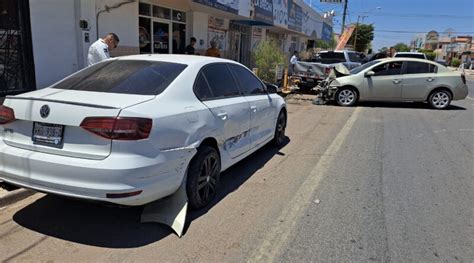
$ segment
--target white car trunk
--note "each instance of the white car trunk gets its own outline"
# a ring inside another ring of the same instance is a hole
[[[151,99],[155,96],[107,93],[56,89],[49,88],[35,92],[7,98],[4,104],[14,110],[16,121],[3,126],[3,142],[10,146],[46,153],[90,159],[103,159],[110,155],[112,140],[101,137],[83,129],[79,126],[86,117],[117,117],[122,109]],[[42,124],[50,124],[63,125],[62,143],[56,144],[33,141],[34,122]],[[49,106],[49,116],[41,117],[40,110],[45,105]]]

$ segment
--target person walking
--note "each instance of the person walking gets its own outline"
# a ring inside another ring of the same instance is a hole
[[[109,52],[117,47],[119,43],[119,39],[117,35],[114,33],[108,33],[108,34],[104,36],[105,37],[99,39],[95,42],[89,47],[87,60],[88,62],[88,66],[90,66],[97,63],[110,58],[110,56]]]
[[[193,55],[195,54],[195,49],[194,47],[197,41],[196,38],[192,37],[191,36],[190,43],[189,45],[185,47],[184,53],[186,54]]]
[[[208,50],[207,48],[205,55],[207,56],[216,57],[221,57],[219,49],[218,50],[216,41],[211,41],[211,46]]]

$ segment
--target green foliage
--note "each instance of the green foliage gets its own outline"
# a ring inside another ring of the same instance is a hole
[[[428,60],[434,61],[436,57],[436,53],[430,50],[422,49],[418,49],[417,51],[421,53],[424,53],[426,56]]]
[[[456,67],[456,68],[460,66],[461,62],[458,58],[453,58],[451,61],[451,65],[452,67]]]
[[[258,75],[262,80],[270,83],[274,82],[275,76],[275,70],[276,66],[281,64],[285,64],[285,56],[281,50],[277,46],[274,42],[266,40],[261,42],[256,49],[254,53],[255,64],[258,69]]]
[[[356,36],[357,34],[357,39],[355,48],[354,48],[356,51],[363,52],[367,49],[374,38],[374,28],[372,24],[358,24],[351,37],[348,42],[349,45],[353,45]]]
[[[332,46],[330,42],[322,40],[316,40],[315,45],[316,43],[316,48],[320,48],[324,50],[325,49],[332,49]]]
[[[394,48],[395,48],[397,52],[409,52],[410,50],[410,48],[404,43],[401,42],[396,44],[395,43]]]

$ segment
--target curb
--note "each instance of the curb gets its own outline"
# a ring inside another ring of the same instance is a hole
[[[16,202],[26,198],[36,193],[36,192],[31,190],[25,189],[19,189],[12,191],[7,194],[3,197],[0,198],[0,207],[2,207],[10,205]]]

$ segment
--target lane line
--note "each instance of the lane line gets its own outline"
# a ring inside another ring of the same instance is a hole
[[[321,157],[316,165],[302,184],[288,206],[283,210],[278,219],[274,221],[272,227],[265,237],[259,248],[249,257],[249,262],[273,262],[279,254],[286,244],[302,213],[306,206],[312,204],[311,199],[315,191],[318,187],[321,181],[329,172],[331,165],[337,158],[337,154],[350,132],[360,113],[363,109],[358,106],[344,126]]]

